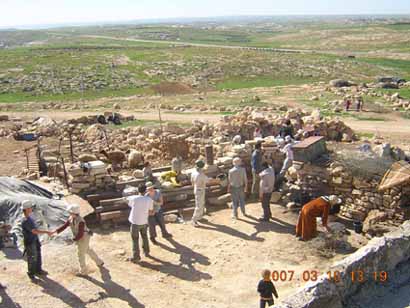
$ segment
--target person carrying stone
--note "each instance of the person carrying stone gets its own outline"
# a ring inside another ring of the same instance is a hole
[[[34,204],[29,200],[24,200],[21,206],[24,216],[21,224],[23,236],[24,249],[27,259],[28,270],[27,274],[31,280],[34,280],[36,275],[47,275],[47,272],[42,269],[42,261],[41,244],[38,235],[43,234],[52,235],[51,231],[39,230],[32,216]]]
[[[261,172],[262,160],[262,155],[261,144],[260,142],[255,145],[255,148],[252,154],[251,160],[252,176],[252,187],[251,192],[254,197],[256,197],[259,191],[259,184],[260,180],[259,173]]]
[[[146,257],[149,257],[150,250],[149,249],[149,244],[147,232],[148,226],[148,216],[154,214],[153,200],[149,197],[145,196],[146,192],[146,185],[141,183],[138,187],[139,195],[135,195],[127,197],[128,204],[131,209],[129,216],[129,221],[131,225],[130,230],[133,246],[133,256],[127,260],[137,264],[141,259],[140,255],[139,240],[139,236],[141,235],[143,243],[143,250]]]
[[[271,166],[265,161],[262,165],[263,170],[260,174],[260,191],[259,196],[262,204],[263,212],[263,217],[260,218],[260,221],[269,221],[272,217],[270,206],[270,202],[272,194],[274,190],[275,184],[275,172]]]
[[[204,160],[197,160],[196,163],[196,169],[192,172],[191,177],[191,182],[194,186],[195,204],[195,208],[192,219],[192,224],[194,227],[198,227],[198,220],[202,219],[204,214],[205,206],[205,198],[206,186],[208,178],[205,174],[203,169],[205,166]]]
[[[230,192],[232,198],[233,208],[232,218],[237,220],[238,216],[238,206],[241,210],[243,215],[246,216],[245,205],[245,194],[247,191],[247,176],[245,168],[241,166],[242,162],[240,158],[237,157],[233,159],[233,163],[234,167],[229,170],[228,179],[228,192]]]
[[[163,203],[163,197],[160,190],[154,188],[154,184],[151,182],[146,183],[147,189],[146,196],[150,197],[153,201],[153,215],[148,216],[150,240],[154,244],[159,244],[156,240],[157,235],[156,228],[157,225],[161,228],[162,237],[167,238],[171,238],[172,236],[166,229],[163,211],[162,207]]]
[[[92,236],[92,231],[88,229],[88,228],[84,219],[80,214],[80,205],[73,204],[67,209],[70,214],[70,218],[61,226],[52,232],[59,234],[65,230],[66,228],[70,227],[73,235],[73,240],[77,246],[77,250],[80,269],[78,276],[86,276],[88,275],[86,263],[86,254],[100,267],[104,265],[104,263],[90,246],[90,240]]]

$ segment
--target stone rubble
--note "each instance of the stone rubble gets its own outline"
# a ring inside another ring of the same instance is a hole
[[[103,162],[99,161],[95,161],[84,164],[76,163],[68,166],[67,170],[69,175],[68,182],[70,186],[70,192],[75,194],[90,193],[100,191],[104,191],[114,187],[115,183],[114,179],[110,175],[107,171],[107,166]]]

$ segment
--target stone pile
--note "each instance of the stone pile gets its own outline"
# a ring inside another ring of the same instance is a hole
[[[0,137],[3,138],[7,138],[5,137],[9,138],[13,136],[14,131],[11,129],[7,127],[4,127],[0,126]]]
[[[108,174],[106,165],[100,161],[94,161],[84,164],[76,163],[68,167],[70,191],[75,194],[90,193],[92,192],[108,190],[108,189],[113,188],[115,183],[113,178]]]
[[[376,209],[384,214],[383,219],[390,225],[395,225],[403,222],[406,218],[406,213],[401,204],[406,196],[410,196],[410,190],[407,189],[406,186],[389,189],[383,192],[379,192],[377,188],[381,178],[374,176],[366,179],[353,176],[350,170],[338,163],[334,163],[330,166],[331,182],[331,187],[334,193],[342,197],[344,202],[341,208],[340,215],[352,220],[364,222],[367,218],[372,219]]]
[[[274,168],[276,172],[279,172],[282,168],[285,157],[285,154],[281,152],[279,147],[273,138],[272,138],[266,137],[268,138],[264,138],[264,142],[262,145],[262,150],[264,157],[264,161],[268,162]]]
[[[379,191],[378,188],[381,178],[385,171],[381,172],[383,168],[376,171],[382,174],[374,173],[374,170],[364,170],[372,166],[364,163],[360,167],[361,174],[356,173],[353,167],[347,164],[340,155],[333,157],[334,161],[329,166],[325,165],[306,163],[294,161],[293,165],[288,171],[286,177],[288,181],[282,188],[281,203],[293,207],[297,205],[302,205],[307,202],[322,195],[335,194],[342,198],[343,202],[339,214],[340,216],[353,221],[364,223],[364,232],[371,236],[380,235],[390,230],[392,226],[398,225],[410,217],[410,189],[409,185],[403,184],[400,186],[391,188],[384,191]],[[363,155],[358,152],[356,155]]]
[[[13,75],[6,75],[0,76],[0,93],[11,93],[24,92],[34,96],[49,93],[56,94],[60,94],[72,92],[81,92],[89,90],[116,89],[122,88],[141,87],[147,85],[136,79],[126,70],[118,69],[112,70],[107,74],[108,67],[100,66],[90,66],[79,69],[68,67],[64,67],[64,69],[57,69],[55,68],[51,70],[47,67],[40,67],[36,70],[27,74],[23,72]]]
[[[282,115],[271,113],[262,113],[250,112],[246,110],[234,116],[224,116],[219,124],[216,125],[216,131],[220,133],[232,135],[238,134],[247,139],[253,139],[253,133],[258,126],[265,135],[278,135],[280,129],[286,119],[291,119],[292,123],[296,129],[301,129],[310,131],[314,130],[316,134],[323,136],[329,141],[339,141],[350,142],[357,139],[352,129],[346,125],[343,121],[336,119],[323,119],[318,111],[314,111],[312,114],[308,115],[304,112],[300,110],[296,111],[288,111],[286,115]]]
[[[329,194],[330,190],[329,185],[330,177],[326,169],[322,166],[295,161],[292,166],[288,171],[287,175],[288,183],[285,190],[288,198],[281,200],[285,202],[294,202],[297,204],[301,205],[320,196]]]
[[[401,97],[399,93],[395,93],[392,95],[385,94],[384,97],[387,101],[391,103],[393,107],[393,110],[398,111],[402,108],[407,111],[410,110],[410,101],[405,99],[402,97]]]

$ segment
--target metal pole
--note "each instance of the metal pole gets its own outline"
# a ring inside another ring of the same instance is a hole
[[[67,188],[69,187],[68,180],[67,169],[66,171],[65,165],[64,158],[61,156],[60,155],[63,167],[64,176],[65,182]]]
[[[161,114],[161,104],[159,104],[158,107],[158,113],[160,125],[161,133],[161,137],[163,133],[163,128]]]
[[[29,149],[25,149],[24,152],[25,150],[26,158],[27,169],[29,172],[29,156],[28,152],[29,154]]]
[[[71,129],[69,132],[70,151],[71,161],[71,163],[74,163],[74,154],[73,150],[72,135],[73,131]]]

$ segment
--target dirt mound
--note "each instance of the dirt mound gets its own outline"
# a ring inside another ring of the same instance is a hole
[[[175,95],[186,94],[190,94],[194,93],[194,92],[190,86],[182,83],[174,82],[162,82],[162,83],[155,85],[151,87],[156,93],[163,95]]]

